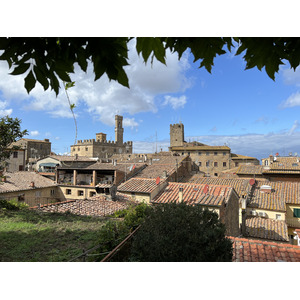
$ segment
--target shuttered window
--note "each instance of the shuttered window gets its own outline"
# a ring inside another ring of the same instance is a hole
[[[300,209],[296,208],[294,208],[293,213],[294,213],[294,217],[299,218],[300,218]]]

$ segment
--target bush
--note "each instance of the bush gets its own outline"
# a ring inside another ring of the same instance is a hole
[[[27,204],[22,202],[18,202],[16,199],[12,199],[8,201],[3,199],[0,199],[0,209],[13,210],[17,210],[27,208],[28,206]]]
[[[157,262],[185,262],[204,261],[208,262],[219,261],[232,261],[232,244],[231,240],[225,237],[225,226],[220,222],[217,214],[199,206],[190,206],[182,203],[180,204],[164,204],[156,206],[152,209],[139,230],[133,240],[131,251],[131,261]]]

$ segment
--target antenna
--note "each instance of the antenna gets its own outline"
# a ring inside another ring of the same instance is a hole
[[[156,154],[157,152],[157,130],[156,132]]]

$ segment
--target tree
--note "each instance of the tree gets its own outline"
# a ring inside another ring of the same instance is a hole
[[[17,118],[12,118],[8,116],[0,118],[0,168],[2,167],[2,163],[7,159],[9,158],[11,153],[18,148],[17,146],[9,148],[8,148],[11,144],[12,143],[23,137],[23,136],[27,134],[27,130],[25,130],[21,131],[21,120]]]
[[[184,203],[178,204],[164,204],[156,206],[142,224],[133,240],[131,252],[131,258],[133,261],[156,262],[191,262],[200,261],[204,262],[227,261],[232,261],[232,244],[231,240],[225,237],[225,227],[219,220],[217,214],[201,207],[200,205],[191,206]]]
[[[70,73],[74,73],[74,64],[78,64],[85,73],[89,62],[93,64],[93,69],[96,81],[105,73],[110,80],[115,80],[129,88],[129,82],[124,67],[128,65],[128,43],[132,38],[123,37],[119,38],[52,38],[0,38],[0,48],[3,52],[0,56],[0,60],[6,60],[10,68],[14,68],[10,75],[18,75],[26,73],[24,85],[28,93],[35,87],[37,80],[46,91],[49,87],[58,95],[60,87],[59,80],[71,83]],[[165,65],[166,50],[177,53],[179,60],[188,48],[194,56],[194,62],[200,61],[199,69],[204,66],[209,73],[214,65],[214,60],[217,55],[222,55],[233,48],[237,47],[236,55],[244,54],[243,58],[246,62],[246,69],[257,67],[260,71],[264,68],[270,78],[275,79],[275,73],[279,71],[279,67],[285,61],[289,62],[291,68],[296,69],[300,62],[300,38],[235,38],[225,37],[201,38],[139,37],[136,43],[136,50],[143,58],[146,63],[151,56],[151,61],[155,58]]]

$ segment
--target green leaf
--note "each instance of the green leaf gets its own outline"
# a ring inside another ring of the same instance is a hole
[[[70,88],[75,86],[75,82],[68,82],[65,84],[65,88],[66,90]]]
[[[55,69],[55,73],[57,73],[57,74],[60,78],[62,80],[67,82],[71,82],[71,79],[67,72],[59,69]]]
[[[44,90],[47,90],[49,86],[49,82],[47,78],[41,71],[37,66],[34,66],[34,71],[36,78],[41,85],[43,86]]]
[[[23,63],[21,64],[16,67],[15,68],[10,74],[13,75],[18,75],[22,74],[26,72],[30,66],[30,63]]]
[[[124,86],[129,88],[129,85],[128,78],[124,70],[122,68],[120,69],[119,70],[117,78],[117,81]]]
[[[32,69],[27,76],[24,81],[25,81],[25,87],[28,93],[29,94],[31,90],[35,87],[36,81],[36,80],[33,74]]]

